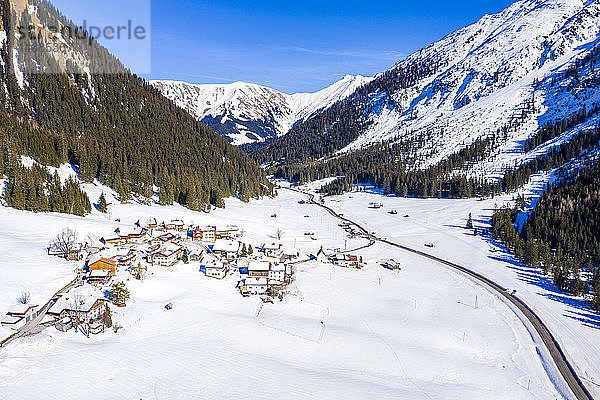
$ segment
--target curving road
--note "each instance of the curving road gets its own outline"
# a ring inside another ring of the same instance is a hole
[[[482,275],[473,271],[468,268],[412,248],[377,237],[371,234],[363,227],[359,224],[345,217],[341,216],[329,207],[314,201],[314,194],[313,194],[290,188],[290,190],[300,193],[309,197],[309,203],[316,205],[324,209],[335,218],[353,224],[364,233],[367,237],[373,241],[377,241],[429,259],[445,265],[461,272],[490,288],[509,301],[522,313],[533,326],[542,340],[558,369],[574,395],[579,400],[593,400],[593,398],[575,372],[555,338],[539,316],[528,306],[522,301],[507,291],[507,289]]]

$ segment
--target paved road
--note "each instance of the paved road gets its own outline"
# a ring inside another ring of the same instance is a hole
[[[48,302],[38,309],[36,317],[28,322],[16,331],[18,332],[0,342],[0,347],[4,347],[9,343],[18,338],[38,333],[46,327],[42,322],[45,317],[47,312],[54,303],[53,299],[60,293],[67,292],[72,288],[80,284],[81,282],[81,277],[78,273],[77,277],[55,293]]]
[[[457,270],[467,275],[490,288],[512,303],[530,322],[533,326],[542,340],[558,369],[574,395],[579,400],[593,400],[593,398],[575,372],[553,335],[537,314],[521,300],[510,293],[505,288],[491,280],[465,267],[415,249],[384,239],[378,238],[370,233],[359,224],[343,216],[341,216],[329,207],[314,201],[314,195],[294,189],[289,189],[305,195],[309,196],[309,203],[317,205],[327,211],[334,217],[343,221],[354,224],[368,237],[373,240],[407,251],[440,263]]]

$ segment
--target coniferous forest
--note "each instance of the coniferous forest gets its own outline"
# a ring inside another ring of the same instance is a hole
[[[36,190],[42,187],[56,185],[54,177],[32,170],[19,168],[18,155],[28,155],[42,165],[57,166],[65,162],[77,166],[80,180],[91,182],[96,179],[117,191],[122,202],[133,196],[148,198],[153,195],[153,184],[159,187],[160,203],[167,204],[177,202],[196,210],[206,209],[209,205],[222,206],[224,197],[236,196],[245,201],[251,198],[271,194],[272,188],[261,169],[246,155],[165,98],[145,81],[133,75],[103,48],[91,39],[89,47],[73,40],[72,46],[90,65],[90,74],[67,57],[64,66],[44,47],[49,44],[41,34],[14,38],[14,29],[5,29],[10,33],[5,47],[0,54],[3,62],[0,79],[6,83],[7,91],[0,93],[0,173],[8,177],[9,184],[6,199],[9,205],[22,209],[85,213],[89,206],[71,208],[67,200],[79,189],[67,183],[59,185],[63,204],[59,206],[50,200],[53,190]],[[55,26],[60,22],[74,30],[78,29],[61,15],[46,0],[38,3],[37,15],[44,25]],[[19,16],[12,11],[8,2],[2,2],[0,9],[2,27],[32,25],[27,12]],[[16,79],[15,68],[22,71],[24,84]],[[19,65],[13,65],[14,51],[18,51]],[[79,192],[76,197],[84,203],[90,202]],[[64,71],[59,73],[35,73],[44,71]],[[37,195],[32,195],[35,186]]]
[[[519,233],[515,226],[517,215],[524,211],[524,201],[517,201],[515,208],[504,208],[495,212],[491,222],[494,237],[502,241],[507,247],[512,252],[527,265],[533,268],[542,268],[545,273],[551,276],[558,289],[576,295],[585,295],[593,308],[600,311],[600,222],[598,218],[598,212],[600,205],[600,161],[595,161],[589,166],[575,170],[555,184],[547,188]]]

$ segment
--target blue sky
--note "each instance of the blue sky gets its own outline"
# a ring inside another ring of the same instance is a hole
[[[367,1],[341,0],[319,1],[314,0],[294,1],[241,0],[236,1],[152,0],[150,24],[146,11],[151,5],[147,0],[109,0],[92,4],[78,0],[54,0],[55,5],[78,23],[84,18],[119,22],[125,18],[151,25],[151,42],[121,45],[113,40],[102,42],[120,57],[128,67],[147,79],[172,79],[200,83],[227,83],[237,81],[247,81],[266,85],[288,93],[319,90],[347,74],[371,75],[385,70],[407,55],[457,29],[475,21],[485,14],[499,11],[513,2],[508,0],[464,1],[458,2],[431,0],[425,3],[416,1]],[[139,4],[124,11],[120,4],[133,2]]]

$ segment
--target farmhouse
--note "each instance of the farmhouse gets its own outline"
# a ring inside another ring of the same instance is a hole
[[[337,253],[332,259],[334,265],[347,268],[353,268],[360,269],[364,267],[362,263],[357,256],[343,253]]]
[[[217,239],[214,244],[215,245],[209,246],[215,254],[220,256],[228,260],[234,260],[238,255],[240,247],[240,242],[236,241],[229,240],[223,239]]]
[[[126,243],[130,243],[141,244],[145,242],[147,235],[147,233],[146,229],[142,228],[138,228],[125,235],[127,236]]]
[[[174,221],[173,219],[169,225],[174,227],[172,229],[176,230],[177,231],[184,232],[185,230],[185,225],[183,221],[178,219],[175,219]]]
[[[91,256],[88,262],[88,268],[90,271],[95,270],[109,270],[112,276],[116,273],[117,261],[112,259],[103,257],[99,254],[94,254],[96,255]]]
[[[154,231],[152,235],[151,243],[156,244],[162,244],[172,242],[176,239],[176,236],[169,232],[166,233],[158,231]]]
[[[108,236],[101,238],[101,242],[105,243],[103,244],[119,245],[123,243],[120,235],[110,235],[112,236]]]
[[[37,316],[37,305],[21,304],[16,304],[11,307],[5,316],[1,320],[1,325],[9,327],[13,329],[18,329]]]
[[[273,282],[284,283],[286,280],[286,266],[284,263],[280,263],[278,259],[272,258],[267,258],[249,261],[247,269],[248,277],[263,277],[273,281]]]
[[[104,310],[104,306],[107,301],[98,290],[88,286],[75,289],[59,297],[53,306],[49,309],[48,314],[53,317],[63,319],[67,317],[80,323],[88,323],[100,317]]]
[[[117,261],[117,267],[126,267],[131,265],[135,259],[136,255],[132,248],[118,248],[113,251],[111,256],[107,258]]]
[[[188,257],[190,261],[200,261],[203,259],[204,255],[204,249],[193,248],[192,249],[188,249]]]
[[[384,268],[390,270],[397,271],[401,270],[401,264],[392,259],[389,260],[383,261],[382,260],[381,264]]]
[[[262,295],[267,293],[268,285],[268,279],[264,277],[248,277],[243,279],[238,287],[242,295],[246,296],[253,295]]]
[[[175,230],[176,226],[174,222],[173,224],[173,221],[169,222],[164,222],[162,223],[162,227],[167,230]]]

